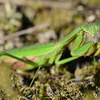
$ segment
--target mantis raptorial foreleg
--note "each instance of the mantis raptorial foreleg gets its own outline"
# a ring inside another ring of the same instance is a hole
[[[83,45],[84,41],[86,37],[86,34],[83,30],[81,31],[80,32],[77,36],[74,42],[72,47],[71,54],[73,57],[72,57],[62,60],[59,61],[59,60],[61,56],[61,55],[58,56],[56,62],[55,60],[56,64],[63,64],[76,59],[81,56],[89,56],[90,55],[97,50],[97,47],[96,47],[94,42],[92,41],[90,41]]]
[[[86,38],[86,33],[84,31],[80,33],[76,38],[74,42],[72,47],[71,54],[73,56],[78,56],[76,57],[85,56],[83,55],[87,56],[91,55],[95,50],[96,49],[94,45],[94,42],[92,41],[86,42],[88,43],[83,44]],[[80,51],[81,51],[81,52],[80,53]]]

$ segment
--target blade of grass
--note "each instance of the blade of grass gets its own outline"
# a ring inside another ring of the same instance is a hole
[[[38,72],[42,66],[40,65],[37,70],[34,76],[33,77],[33,78],[29,86],[29,89],[31,87],[38,74]]]

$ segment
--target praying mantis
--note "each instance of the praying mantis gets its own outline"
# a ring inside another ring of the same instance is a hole
[[[57,64],[58,65],[64,64],[71,61],[76,59],[82,56],[88,56],[93,55],[91,56],[96,56],[100,54],[100,43],[95,43],[92,41],[90,41],[86,43],[85,42],[88,33],[92,38],[96,37],[96,34],[99,32],[100,28],[100,24],[85,24],[81,26],[72,31],[70,34],[63,39],[57,42],[54,42],[46,44],[35,45],[16,49],[3,52],[0,54],[1,56],[1,58],[7,58],[11,57],[17,60],[18,60],[17,62],[13,64],[13,65],[15,69],[18,64],[18,61],[20,61],[20,67],[22,64],[22,67],[18,68],[17,66],[17,70],[25,71],[30,70],[31,70],[40,66],[44,67],[45,66],[49,66],[53,63]],[[66,46],[68,46],[73,40],[72,50],[71,48],[71,53],[72,57],[61,60],[60,59],[64,50],[65,50]],[[21,63],[22,61],[23,63],[23,64]]]

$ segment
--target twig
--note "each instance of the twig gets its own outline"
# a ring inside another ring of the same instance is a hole
[[[45,7],[49,7],[58,8],[71,9],[73,5],[69,2],[68,1],[66,2],[60,2],[52,1],[48,1],[44,0],[46,1],[42,0],[44,1],[40,0],[0,0],[0,3],[9,3],[7,2],[14,4],[22,6],[23,5],[28,5],[33,4],[37,5],[40,4],[44,6]]]
[[[50,23],[42,23],[44,24],[40,24],[30,28],[17,32],[13,33],[9,35],[7,35],[2,38],[0,38],[0,40],[5,41],[5,40],[9,40],[9,39],[17,37],[23,35],[27,34],[31,34],[33,32],[44,28],[50,26]]]

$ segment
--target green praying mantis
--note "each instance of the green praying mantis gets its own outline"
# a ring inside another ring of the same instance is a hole
[[[18,48],[13,50],[6,51],[1,53],[1,58],[7,58],[11,57],[17,60],[18,60],[17,62],[13,64],[14,68],[16,68],[18,70],[24,71],[31,70],[37,67],[42,66],[49,66],[53,63],[58,64],[56,65],[64,64],[71,61],[76,59],[82,56],[88,56],[93,55],[91,56],[96,56],[100,54],[100,43],[95,43],[92,41],[90,41],[86,43],[85,42],[88,33],[93,39],[99,31],[100,29],[100,24],[89,24],[87,25],[85,24],[81,26],[72,31],[70,34],[63,39],[57,42],[50,43],[46,44],[35,45],[22,48]],[[61,60],[60,59],[64,50],[65,50],[66,46],[68,46],[73,40],[72,50],[71,48],[71,53],[72,57]],[[19,63],[18,63],[19,60],[21,62]],[[20,66],[19,68],[17,67]]]

